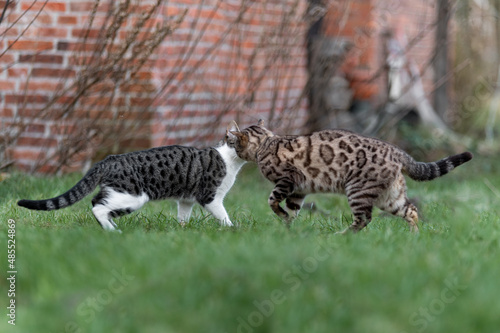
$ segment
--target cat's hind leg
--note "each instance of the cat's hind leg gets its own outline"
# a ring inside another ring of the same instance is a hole
[[[351,225],[341,233],[343,234],[348,231],[357,232],[361,230],[371,222],[373,209],[375,202],[379,195],[378,192],[380,187],[385,185],[377,183],[369,184],[361,182],[351,184],[346,187],[346,194],[348,198],[348,202],[352,212],[354,219]]]
[[[391,211],[390,212],[391,214],[404,218],[407,222],[410,228],[410,231],[413,232],[417,233],[419,232],[418,225],[418,211],[416,207],[416,206],[409,202],[407,198],[406,197],[405,203],[401,206],[398,207]]]
[[[293,212],[294,217],[297,217],[300,211],[305,198],[305,195],[296,193],[292,194],[286,198],[286,207]]]
[[[136,196],[126,193],[119,192],[109,188],[104,188],[93,198],[92,203],[93,206],[92,211],[95,217],[103,229],[108,230],[117,230],[117,227],[112,218],[129,214],[143,206],[145,202],[149,201],[149,197],[144,193],[140,196]]]
[[[178,200],[177,202],[178,210],[177,218],[179,223],[183,226],[188,222],[191,214],[194,203],[193,201],[182,200]]]
[[[381,194],[376,203],[376,206],[385,211],[397,216],[404,218],[407,222],[412,232],[418,232],[418,212],[416,207],[408,201],[406,190],[406,184],[404,176],[400,173],[392,184],[385,192]]]
[[[111,210],[106,206],[107,201],[106,196],[107,198],[107,193],[106,189],[101,189],[97,195],[92,199],[92,207],[93,205],[92,211],[96,219],[101,226],[105,230],[117,230],[117,226],[112,220],[110,214]]]
[[[352,224],[345,230],[341,233],[345,233],[349,230],[355,233],[361,230],[365,227],[371,222],[373,206],[368,203],[359,206],[354,203],[349,202],[350,207],[354,217]]]

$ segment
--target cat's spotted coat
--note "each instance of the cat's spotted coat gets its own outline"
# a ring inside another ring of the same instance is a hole
[[[349,228],[355,232],[363,229],[371,220],[373,206],[405,219],[413,231],[417,231],[418,216],[416,207],[408,201],[404,173],[414,180],[427,181],[443,175],[472,158],[472,154],[468,152],[448,157],[436,162],[429,163],[417,162],[410,156],[396,146],[380,140],[362,136],[346,130],[326,130],[302,136],[282,136],[276,135],[264,127],[260,120],[258,125],[251,126],[243,130],[232,131],[229,140],[234,142],[238,156],[245,160],[256,162],[262,174],[275,185],[268,202],[273,211],[279,216],[289,221],[289,215],[279,204],[286,200],[286,207],[297,215],[307,194],[325,192],[342,193],[346,195],[355,220]]]
[[[200,149],[182,146],[165,146],[142,151],[110,156],[94,165],[76,185],[65,193],[54,198],[43,200],[20,200],[17,205],[36,210],[49,210],[60,209],[71,205],[82,199],[100,185],[100,190],[92,201],[94,215],[102,227],[107,230],[113,230],[117,227],[112,218],[131,213],[141,207],[150,200],[177,199],[178,205],[178,219],[181,224],[188,221],[195,202],[199,203],[224,225],[233,225],[223,205],[223,199],[232,186],[238,172],[245,161],[238,157],[232,144],[227,141],[230,126],[225,137],[216,148]]]

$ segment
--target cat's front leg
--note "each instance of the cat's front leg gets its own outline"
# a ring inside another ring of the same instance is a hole
[[[194,203],[195,202],[183,200],[179,200],[177,201],[178,209],[178,214],[177,216],[179,224],[183,226],[188,222],[191,214]]]
[[[228,215],[223,205],[223,204],[222,200],[219,200],[215,199],[210,203],[205,205],[204,208],[208,211],[216,218],[219,220],[221,225],[226,226],[233,226],[233,224],[230,220]]]
[[[280,217],[284,219],[288,226],[290,223],[290,216],[280,205],[281,202],[286,199],[293,194],[294,188],[295,187],[293,181],[287,178],[281,178],[275,182],[275,186],[268,200],[268,202],[272,210]],[[296,208],[296,204],[293,204],[292,207]]]

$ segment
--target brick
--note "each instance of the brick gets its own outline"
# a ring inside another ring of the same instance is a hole
[[[140,109],[137,111],[131,111],[127,110],[127,111],[120,114],[120,119],[125,120],[131,120],[135,121],[148,120],[152,118],[152,114],[150,111],[149,113],[147,109]]]
[[[147,107],[152,105],[153,99],[151,98],[136,97],[132,97],[131,96],[130,101],[131,106],[134,106]]]
[[[77,42],[65,42],[61,41],[57,43],[57,50],[60,51],[76,51],[91,52],[95,50],[97,45],[98,44],[92,43],[85,43],[85,44]]]
[[[115,98],[111,101],[111,97],[107,95],[103,96],[92,96],[86,97],[81,99],[80,102],[82,105],[99,106],[106,106],[110,105],[117,106],[124,106],[126,105],[126,101],[123,97]]]
[[[68,60],[68,64],[71,65],[81,66],[82,65],[90,62],[93,61],[93,57],[89,55],[84,56],[73,54]]]
[[[17,145],[20,146],[41,147],[56,147],[57,145],[57,140],[53,138],[45,138],[25,137],[20,137],[17,141]]]
[[[14,90],[15,88],[15,82],[8,80],[0,80],[0,91],[4,92],[8,90]]]
[[[93,27],[100,27],[104,25],[109,23],[109,21],[106,17],[106,15],[95,15],[93,19]],[[91,15],[84,15],[88,12],[84,12],[86,13],[78,14],[78,15],[80,22],[87,23],[88,23],[91,18]],[[80,26],[81,29],[84,26]]]
[[[147,93],[151,93],[156,91],[157,90],[155,85],[150,83],[130,83],[132,84],[127,84],[123,85],[121,91],[126,92],[131,92],[142,93],[140,92]]]
[[[152,72],[146,72],[142,71],[137,73],[136,78],[143,80],[149,80],[154,78],[154,76]]]
[[[94,5],[94,2],[92,1],[71,1],[70,6],[70,12],[87,12],[91,11]]]
[[[25,108],[20,108],[18,112],[18,114],[20,117],[29,118],[33,118],[40,117],[41,115],[41,109]]]
[[[25,128],[25,132],[30,133],[44,133],[45,131],[45,125],[37,124],[30,124]]]
[[[78,18],[77,16],[67,15],[62,15],[58,17],[58,19],[57,23],[63,25],[76,25],[78,22]]]
[[[116,86],[113,82],[105,81],[104,82],[100,82],[93,85],[88,89],[89,94],[101,93],[101,94],[105,92],[110,92],[114,90]]]
[[[39,37],[49,37],[53,38],[56,37],[60,38],[64,38],[68,36],[68,29],[64,28],[54,28],[42,27],[38,27],[36,30],[36,36]]]
[[[59,77],[57,78],[70,77],[75,76],[75,71],[70,69],[65,69],[43,68],[34,68],[32,71],[32,76],[35,77]]]
[[[36,161],[45,157],[45,153],[39,149],[25,148],[18,147],[11,153],[11,157],[15,160],[29,160]]]
[[[10,54],[5,54],[0,57],[0,64],[9,64],[14,62],[15,60],[14,55]]]
[[[45,63],[58,64],[62,64],[63,62],[63,56],[59,55],[47,54],[26,54],[22,55],[19,55],[19,62],[23,63],[24,62]]]
[[[5,103],[10,104],[19,104],[30,103],[37,104],[46,103],[50,100],[48,96],[40,95],[34,95],[12,94],[7,94],[5,97]]]
[[[205,19],[204,21],[206,21],[206,19],[220,20],[223,20],[224,18],[222,11],[218,10],[219,11],[216,11],[212,9],[204,9],[197,13],[201,18]]]
[[[14,67],[7,69],[7,73],[9,77],[26,77],[28,73],[28,69],[27,68],[23,68]]]
[[[146,30],[144,31],[140,31],[137,35],[136,40],[143,40],[151,37],[152,35],[152,31]],[[119,39],[124,40],[126,40],[129,35],[130,35],[130,31],[126,30],[120,30],[119,33]],[[146,28],[141,28],[144,29],[148,29]]]
[[[7,3],[7,1],[5,0],[1,0],[0,2],[0,6],[2,9],[3,11],[3,9]],[[10,1],[9,4],[9,8],[11,8],[15,6],[15,2],[14,1]]]
[[[66,135],[69,133],[73,133],[77,131],[78,129],[78,125],[74,124],[56,124],[54,125],[50,125],[49,130],[52,135]]]
[[[162,12],[162,16],[163,15],[167,17],[176,17],[183,14],[184,12],[187,8],[183,8],[175,6],[163,6]]]
[[[74,43],[71,43],[63,41],[59,41],[58,43],[57,41],[57,45],[56,47],[58,51],[66,51],[71,50],[72,46],[73,48]]]
[[[89,109],[79,109],[75,110],[73,116],[78,119],[95,119],[106,120],[110,120],[115,118],[115,116],[112,111],[108,109],[106,110],[100,110],[95,108],[91,108]]]
[[[12,28],[4,30],[4,32],[2,32],[2,37],[7,37],[12,38],[12,37],[16,38],[19,36],[20,32],[19,28],[13,27]],[[3,7],[0,7],[0,11],[1,9]]]
[[[53,21],[53,19],[52,21],[53,15],[51,14],[49,14],[45,11],[43,11],[39,14],[41,15],[35,16],[39,13],[37,12],[31,12],[32,16],[33,17],[27,17],[27,19],[33,20],[37,19],[36,20],[37,25],[45,25],[47,26],[52,25]]]
[[[92,38],[94,39],[99,37],[100,31],[99,29],[73,29],[71,33],[72,38],[73,37],[82,38],[86,36],[87,34],[88,38]]]
[[[30,41],[18,40],[16,43],[13,39],[8,42],[10,47],[11,45],[11,50],[29,50],[40,51],[53,49],[53,42],[47,41]]]
[[[66,11],[66,3],[62,2],[50,1],[47,2],[43,1],[31,1],[27,2],[23,1],[21,4],[21,10],[24,11],[28,10],[35,11],[39,11],[43,9],[45,11],[57,11],[62,12]]]
[[[47,91],[54,92],[59,89],[60,85],[61,85],[59,81],[55,82],[50,81],[46,80],[40,81],[36,80],[30,80],[27,85],[27,89],[34,92],[39,90],[43,91]]]
[[[14,115],[13,110],[10,108],[0,108],[0,118],[12,118]]]
[[[56,103],[64,105],[65,104],[69,104],[74,102],[74,97],[72,96],[60,96],[59,98],[58,96]]]

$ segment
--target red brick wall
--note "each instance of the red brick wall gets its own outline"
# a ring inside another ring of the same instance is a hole
[[[72,139],[71,144],[81,149],[80,153],[71,157],[65,169],[79,169],[84,161],[98,152],[102,139],[98,134],[92,142],[78,142],[78,135],[85,139],[83,125],[94,119],[97,130],[103,126],[114,126],[120,122],[131,124],[141,117],[141,121],[133,133],[119,133],[106,139],[120,151],[174,143],[201,146],[214,143],[222,136],[229,121],[235,118],[243,125],[255,122],[259,118],[264,118],[273,128],[290,132],[298,131],[305,120],[306,102],[302,94],[307,79],[304,43],[306,27],[302,20],[306,1],[287,0],[279,1],[254,0],[241,16],[242,0],[206,1],[184,0],[167,1],[158,18],[173,17],[187,11],[185,18],[177,30],[160,45],[136,80],[120,86],[110,106],[105,98],[87,96],[72,113],[61,118],[56,111],[60,105],[71,100],[69,95],[62,97],[40,117],[39,112],[46,104],[66,83],[79,77],[81,69],[73,51],[82,48],[81,39],[94,1],[49,1],[41,11],[42,1],[36,2],[19,0],[15,2],[7,13],[0,32],[17,20],[0,41],[0,64],[4,69],[0,74],[0,136],[10,132],[15,139],[4,152],[3,161],[14,160],[17,167],[27,170],[52,171],[62,155],[71,153],[68,149],[61,153],[61,148]],[[95,23],[104,19],[107,7],[100,6]],[[112,82],[103,82],[95,91],[112,88]],[[153,102],[153,109],[144,117],[144,106]],[[144,8],[154,1],[139,1]],[[97,29],[91,32],[89,43],[97,34]],[[160,89],[168,81],[167,89]],[[15,40],[26,29],[24,36]],[[36,16],[34,23],[27,27]]]
[[[269,1],[261,0],[253,2],[236,26],[230,22],[235,22],[241,8],[237,5],[241,1],[223,1],[215,17],[209,20],[210,14],[214,9],[214,4],[209,4],[203,8],[202,20],[197,23],[201,27],[209,21],[206,31],[199,43],[203,51],[196,53],[195,62],[204,57],[203,66],[193,71],[193,66],[197,63],[190,63],[179,69],[191,77],[187,83],[168,92],[157,110],[158,120],[154,126],[154,145],[173,143],[180,138],[195,139],[199,136],[210,136],[214,131],[210,124],[220,123],[223,128],[234,118],[241,124],[250,124],[261,118],[265,119],[274,129],[285,128],[288,132],[300,129],[305,115],[305,100],[301,98],[304,86],[307,79],[304,43],[306,26],[300,22],[300,13],[305,9],[305,1],[298,1],[297,15],[291,15],[292,22],[282,22],[281,16],[293,9],[289,5],[297,1]],[[189,39],[198,31],[188,28],[192,21],[187,19],[176,34],[163,45],[161,53],[167,53],[184,40]],[[154,80],[165,81],[171,74],[171,69],[154,72]],[[194,115],[190,118],[177,118],[180,104],[185,113]],[[167,62],[175,61],[179,55],[174,54],[161,60]],[[166,136],[174,128],[180,129],[178,133]],[[195,121],[199,126],[191,126]],[[286,28],[280,32],[280,26]]]
[[[427,91],[431,92],[433,88],[432,79],[433,72],[429,62],[434,50],[434,25],[436,16],[435,0],[355,0],[351,1],[332,1],[324,21],[324,31],[326,35],[336,38],[348,38],[354,45],[348,56],[343,69],[350,81],[355,93],[355,97],[361,99],[372,99],[385,93],[382,79],[370,81],[378,73],[384,63],[382,34],[389,30],[393,32],[397,40],[403,43],[414,41],[414,45],[408,52],[408,57],[415,61],[423,73],[424,85]]]

